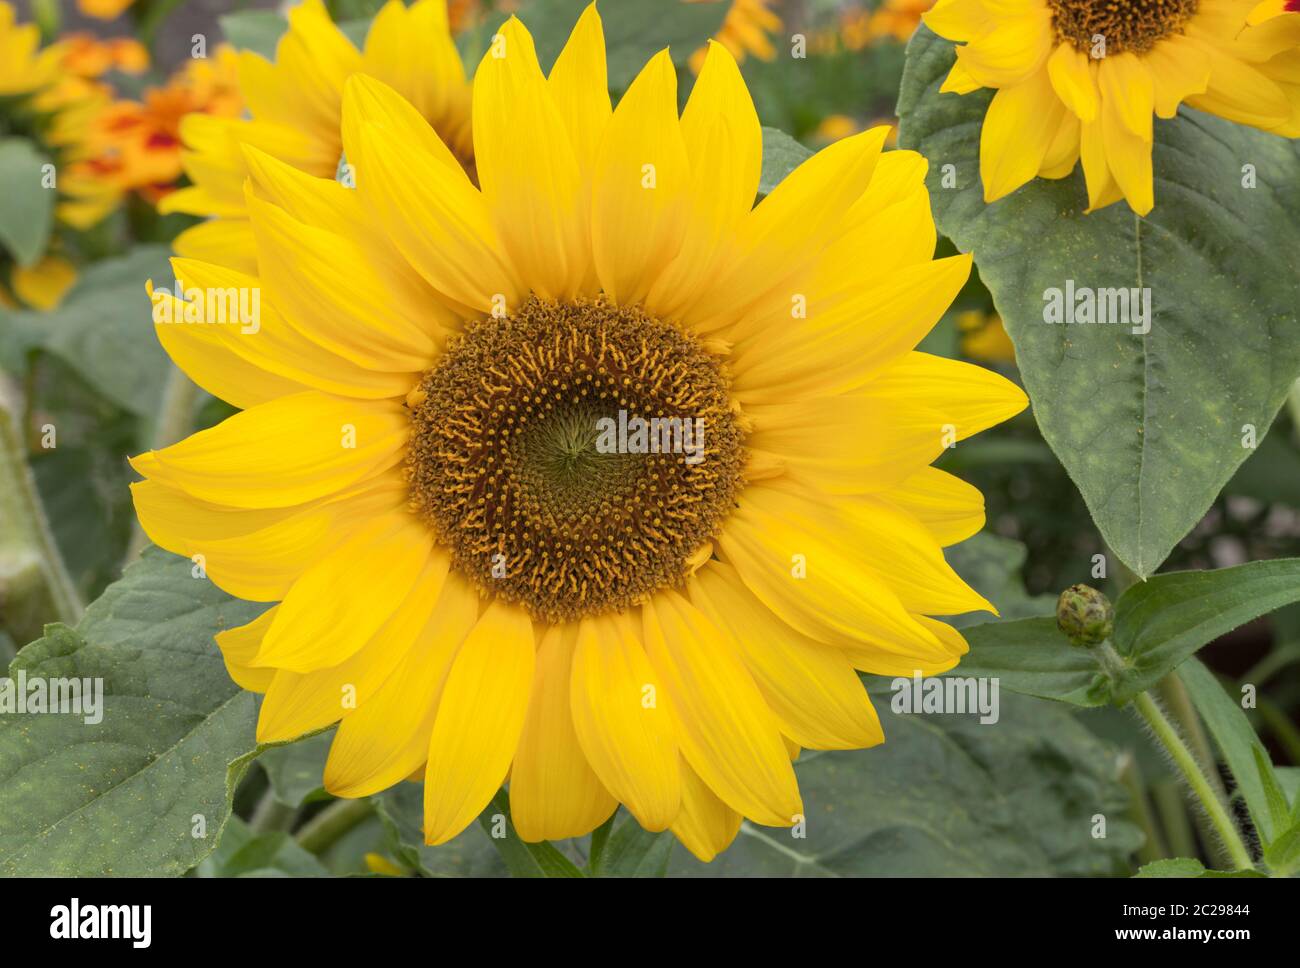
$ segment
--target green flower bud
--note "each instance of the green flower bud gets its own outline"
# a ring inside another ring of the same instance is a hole
[[[1073,646],[1094,646],[1109,638],[1113,631],[1114,611],[1112,604],[1104,594],[1086,585],[1075,584],[1060,594],[1057,607],[1057,626],[1070,640]]]

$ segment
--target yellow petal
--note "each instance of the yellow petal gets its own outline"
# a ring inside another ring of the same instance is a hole
[[[721,632],[696,608],[672,590],[658,592],[642,609],[645,650],[670,696],[683,757],[717,795],[732,808],[765,826],[790,826],[803,811],[797,784],[776,720],[726,633]]]
[[[666,829],[675,819],[680,808],[681,782],[675,727],[668,706],[669,701],[626,615],[616,614],[581,620],[572,667],[570,698],[574,728],[583,753],[605,788],[629,809],[643,827],[654,832]]]
[[[272,508],[301,504],[336,492],[387,471],[402,459],[410,425],[406,411],[398,404],[350,400],[310,391],[276,399],[232,416],[217,426],[199,432],[170,447],[133,457],[131,464],[142,476],[179,488],[200,499],[239,508]]]
[[[1046,72],[1039,72],[1016,86],[1001,89],[996,93],[985,117],[981,133],[980,164],[986,202],[996,201],[1030,181],[1038,174],[1057,131],[1066,106],[1058,97]]]
[[[511,773],[510,790],[511,816],[517,832],[524,841],[559,840],[589,833],[613,813],[618,804],[600,782],[583,753],[574,728],[569,695],[577,633],[577,625],[551,626],[543,637],[537,653],[537,663],[528,712]]]
[[[263,612],[258,618],[245,625],[221,631],[215,634],[215,640],[221,652],[227,670],[231,677],[241,688],[260,693],[267,692],[275,675],[275,670],[254,667],[249,664],[259,650],[263,639],[275,616],[276,606]]]
[[[985,522],[984,499],[980,490],[951,474],[933,467],[926,467],[892,488],[879,493],[878,497],[907,511],[927,527],[940,545],[945,547],[967,539],[982,530]]]
[[[254,664],[304,673],[337,665],[360,650],[390,616],[419,578],[431,556],[431,539],[425,524],[403,511],[379,515],[324,556],[293,585],[280,607]],[[439,556],[445,574],[447,557],[439,551]]]
[[[257,731],[258,742],[283,742],[326,727],[369,701],[424,633],[448,579],[446,559],[435,554],[429,560],[409,593],[372,637],[350,657],[335,666],[307,673],[277,670],[262,706]]]
[[[472,585],[452,572],[443,586],[432,615],[414,643],[378,690],[343,718],[331,747],[324,773],[324,787],[337,797],[360,797],[374,794],[404,779],[427,761],[430,740],[444,685],[461,645],[478,620],[479,593]]]
[[[1100,90],[1108,111],[1120,120],[1129,132],[1148,144],[1153,140],[1154,84],[1151,73],[1137,56],[1130,52],[1107,56],[1101,63],[1098,74]]]
[[[681,767],[682,775],[682,807],[671,828],[672,832],[691,853],[703,862],[708,863],[731,844],[740,829],[742,815],[728,806],[714,794],[689,765],[683,762]]]
[[[516,751],[526,715],[534,675],[535,647],[531,618],[522,609],[494,599],[464,641],[445,684],[430,741],[424,791],[425,842],[435,846],[456,837],[484,809],[503,782]]]
[[[554,103],[563,121],[583,179],[589,193],[599,148],[612,112],[607,83],[606,51],[602,23],[595,3],[590,3],[584,10],[550,72],[548,84]]]
[[[715,560],[699,571],[690,585],[691,600],[719,629],[730,629],[746,666],[781,725],[781,732],[803,747],[818,749],[848,749],[870,747],[884,740],[880,725],[863,685],[847,659],[838,650],[812,641],[783,623],[746,589],[732,567]]]
[[[672,318],[696,298],[700,288],[710,285],[714,269],[732,241],[739,226],[754,205],[761,169],[762,139],[760,122],[735,60],[723,45],[711,41],[707,56],[691,93],[681,120],[681,130],[690,165],[690,202],[688,227],[678,252],[655,282],[646,301],[647,309],[663,318]]]
[[[573,297],[585,279],[590,261],[590,244],[587,224],[581,216],[582,181],[576,156],[563,119],[539,66],[531,36],[514,16],[501,29],[480,64],[473,86],[473,119],[475,158],[482,192],[493,215],[495,227],[523,285],[545,298],[560,299]]]
[[[944,659],[948,654],[937,639],[910,617],[888,585],[856,564],[833,543],[826,542],[788,514],[776,515],[754,505],[748,494],[758,485],[754,485],[740,498],[738,507],[716,542],[728,562],[733,565],[748,589],[783,621],[805,635],[826,644],[857,643],[912,659]]]
[[[1061,43],[1048,60],[1047,66],[1052,86],[1059,97],[1083,122],[1096,120],[1100,103],[1100,99],[1092,72],[1090,57],[1069,43]]]
[[[434,288],[476,313],[491,313],[501,299],[513,307],[519,297],[518,286],[509,270],[486,202],[461,169],[421,146],[437,135],[408,108],[405,112],[374,83],[355,77],[348,85],[344,103],[343,134],[348,156],[358,168],[357,190],[369,208],[374,209],[397,249]],[[388,109],[382,116],[383,125],[370,121],[378,112],[365,106],[372,101],[383,101]]]
[[[644,299],[651,286],[678,253],[686,232],[691,173],[677,110],[676,72],[666,51],[660,52],[647,63],[618,103],[607,129],[597,160],[593,189],[592,240],[596,272],[606,293],[616,302],[624,305]]]

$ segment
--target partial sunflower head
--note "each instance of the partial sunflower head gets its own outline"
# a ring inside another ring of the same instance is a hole
[[[981,172],[987,202],[997,200],[1037,177],[1066,178],[1082,160],[1091,211],[1125,198],[1133,210],[1144,215],[1154,207],[1152,159],[1154,117],[1173,118],[1180,103],[1288,137],[1300,136],[1300,15],[1281,13],[1270,17],[1267,3],[1252,17],[1257,0],[1116,0],[1107,4],[1088,0],[940,0],[924,19],[942,37],[958,41],[957,61],[941,90],[962,95],[985,87],[997,89],[984,121],[981,139]]]
[[[256,247],[256,275],[230,262],[174,259],[177,292],[153,291],[156,330],[172,358],[203,387],[244,411],[174,446],[135,457],[134,503],[147,534],[166,550],[202,558],[214,583],[241,598],[277,603],[252,623],[217,636],[229,670],[240,685],[265,693],[257,735],[276,743],[340,722],[324,775],[337,796],[366,796],[407,778],[423,779],[425,839],[439,845],[463,831],[507,778],[515,828],[527,841],[585,835],[623,803],[647,830],[670,830],[705,861],[728,846],[744,816],[771,827],[796,824],[803,810],[791,759],[801,749],[867,748],[884,738],[856,669],[893,676],[950,669],[967,649],[959,632],[933,617],[992,607],[947,566],[941,550],[983,526],[980,492],[930,464],[949,445],[1023,409],[1023,392],[985,369],[912,351],[969,277],[969,256],[933,259],[936,237],[919,154],[881,151],[887,128],[849,136],[811,157],[755,206],[762,159],[760,122],[732,54],[715,42],[679,117],[676,72],[667,51],[652,58],[612,109],[601,20],[592,5],[545,76],[526,28],[510,19],[473,78],[473,176],[421,109],[381,79],[355,72],[341,91],[342,149],[356,173],[348,186],[246,145],[245,215]]]
[[[250,117],[236,119],[204,114],[189,115],[179,130],[185,147],[180,163],[193,184],[165,197],[159,210],[216,217],[179,235],[173,246],[183,256],[208,259],[242,247],[244,268],[252,269],[253,242],[244,197],[244,182],[248,175],[242,147],[246,144],[312,175],[333,178],[345,161],[339,127],[344,86],[350,76],[361,71],[390,85],[418,109],[465,166],[473,164],[469,109],[469,84],[449,30],[446,0],[417,0],[409,8],[399,0],[389,0],[374,19],[361,52],[331,20],[321,0],[308,0],[290,10],[288,31],[279,41],[274,62],[248,50],[239,53],[238,84]]]

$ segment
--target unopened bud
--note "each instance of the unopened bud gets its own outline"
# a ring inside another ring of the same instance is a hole
[[[1074,646],[1094,646],[1108,639],[1112,635],[1114,620],[1114,609],[1108,598],[1098,590],[1082,584],[1075,584],[1060,594],[1057,607],[1057,626],[1070,640]]]

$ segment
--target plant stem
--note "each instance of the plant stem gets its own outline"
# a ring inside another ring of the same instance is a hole
[[[73,626],[79,620],[84,606],[67,570],[49,526],[35,481],[27,464],[25,443],[15,415],[19,411],[17,389],[4,378],[0,383],[0,522],[3,539],[0,543],[0,592],[6,603],[6,613],[18,614],[13,605],[20,597],[15,593],[21,590],[24,598],[43,590],[48,601],[37,616],[37,635],[44,621],[57,620]]]
[[[1144,864],[1170,856],[1169,855],[1158,830],[1136,758],[1130,753],[1125,753],[1120,773],[1120,780],[1129,792],[1131,800],[1133,818],[1145,833],[1145,841],[1138,853],[1139,860]]]
[[[276,799],[272,791],[268,789],[259,801],[249,821],[250,828],[257,833],[289,830],[298,811],[294,808],[287,806]]]
[[[327,807],[305,824],[296,835],[296,839],[303,848],[314,854],[321,854],[345,834],[364,820],[371,814],[372,808],[368,799],[348,800],[338,800]]]
[[[1189,818],[1181,785],[1175,777],[1169,776],[1152,783],[1151,794],[1173,857],[1195,857],[1198,851],[1197,844]]]
[[[192,427],[194,409],[200,389],[178,368],[172,365],[169,370],[160,405],[160,409],[153,431],[150,449],[159,450],[178,442],[188,435]],[[149,542],[137,519],[134,524],[126,555],[126,565],[135,561]]]
[[[1142,692],[1134,701],[1134,707],[1147,723],[1181,771],[1200,802],[1224,845],[1235,869],[1253,869],[1253,862],[1240,834],[1222,802],[1199,767],[1195,758],[1174,726],[1148,692]]]
[[[1157,683],[1156,689],[1170,716],[1185,737],[1199,767],[1215,793],[1219,802],[1227,802],[1227,793],[1209,740],[1184,685],[1175,672],[1171,672]],[[1225,852],[1225,846],[1212,836],[1204,816],[1197,816],[1198,824],[1207,841],[1216,852],[1215,863],[1228,863],[1231,859]]]

